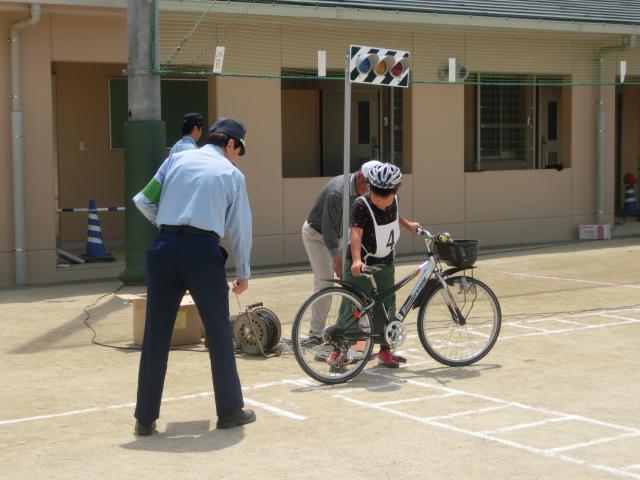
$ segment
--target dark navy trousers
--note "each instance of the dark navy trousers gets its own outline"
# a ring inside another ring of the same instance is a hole
[[[240,382],[235,361],[233,340],[229,318],[228,287],[224,267],[227,255],[215,237],[196,234],[169,232],[159,232],[147,252],[148,299],[141,359],[140,363],[135,418],[143,423],[150,423],[158,419],[172,334],[179,305],[186,290],[190,292],[195,302],[207,333],[217,416],[224,415],[239,410],[244,406]]]

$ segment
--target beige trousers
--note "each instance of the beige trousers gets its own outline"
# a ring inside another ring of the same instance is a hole
[[[302,228],[302,240],[310,262],[313,274],[314,282],[314,292],[331,285],[333,285],[325,279],[330,279],[334,277],[333,264],[331,255],[325,244],[323,235],[314,229],[305,221]],[[312,308],[311,330],[309,333],[315,335],[321,335],[325,327],[326,317],[331,306],[331,299],[327,298],[326,300],[315,302]]]

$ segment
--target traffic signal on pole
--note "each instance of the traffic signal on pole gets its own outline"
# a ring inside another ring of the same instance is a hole
[[[388,86],[408,87],[409,82],[410,60],[409,52],[403,51],[357,46],[351,46],[350,51],[350,82],[355,83],[370,84]]]

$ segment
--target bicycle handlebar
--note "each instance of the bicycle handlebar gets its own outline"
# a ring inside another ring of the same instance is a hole
[[[453,240],[452,236],[447,232],[432,234],[426,229],[418,228],[415,234],[427,237],[430,240],[434,240],[441,243],[447,243]]]

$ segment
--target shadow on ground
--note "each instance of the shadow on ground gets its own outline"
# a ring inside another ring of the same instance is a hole
[[[172,453],[203,452],[211,452],[225,449],[241,442],[244,437],[244,427],[225,430],[211,430],[209,420],[205,421],[169,422],[165,431],[156,433],[147,437],[135,437],[135,440],[125,444],[121,444],[122,448],[130,450],[163,452]]]

